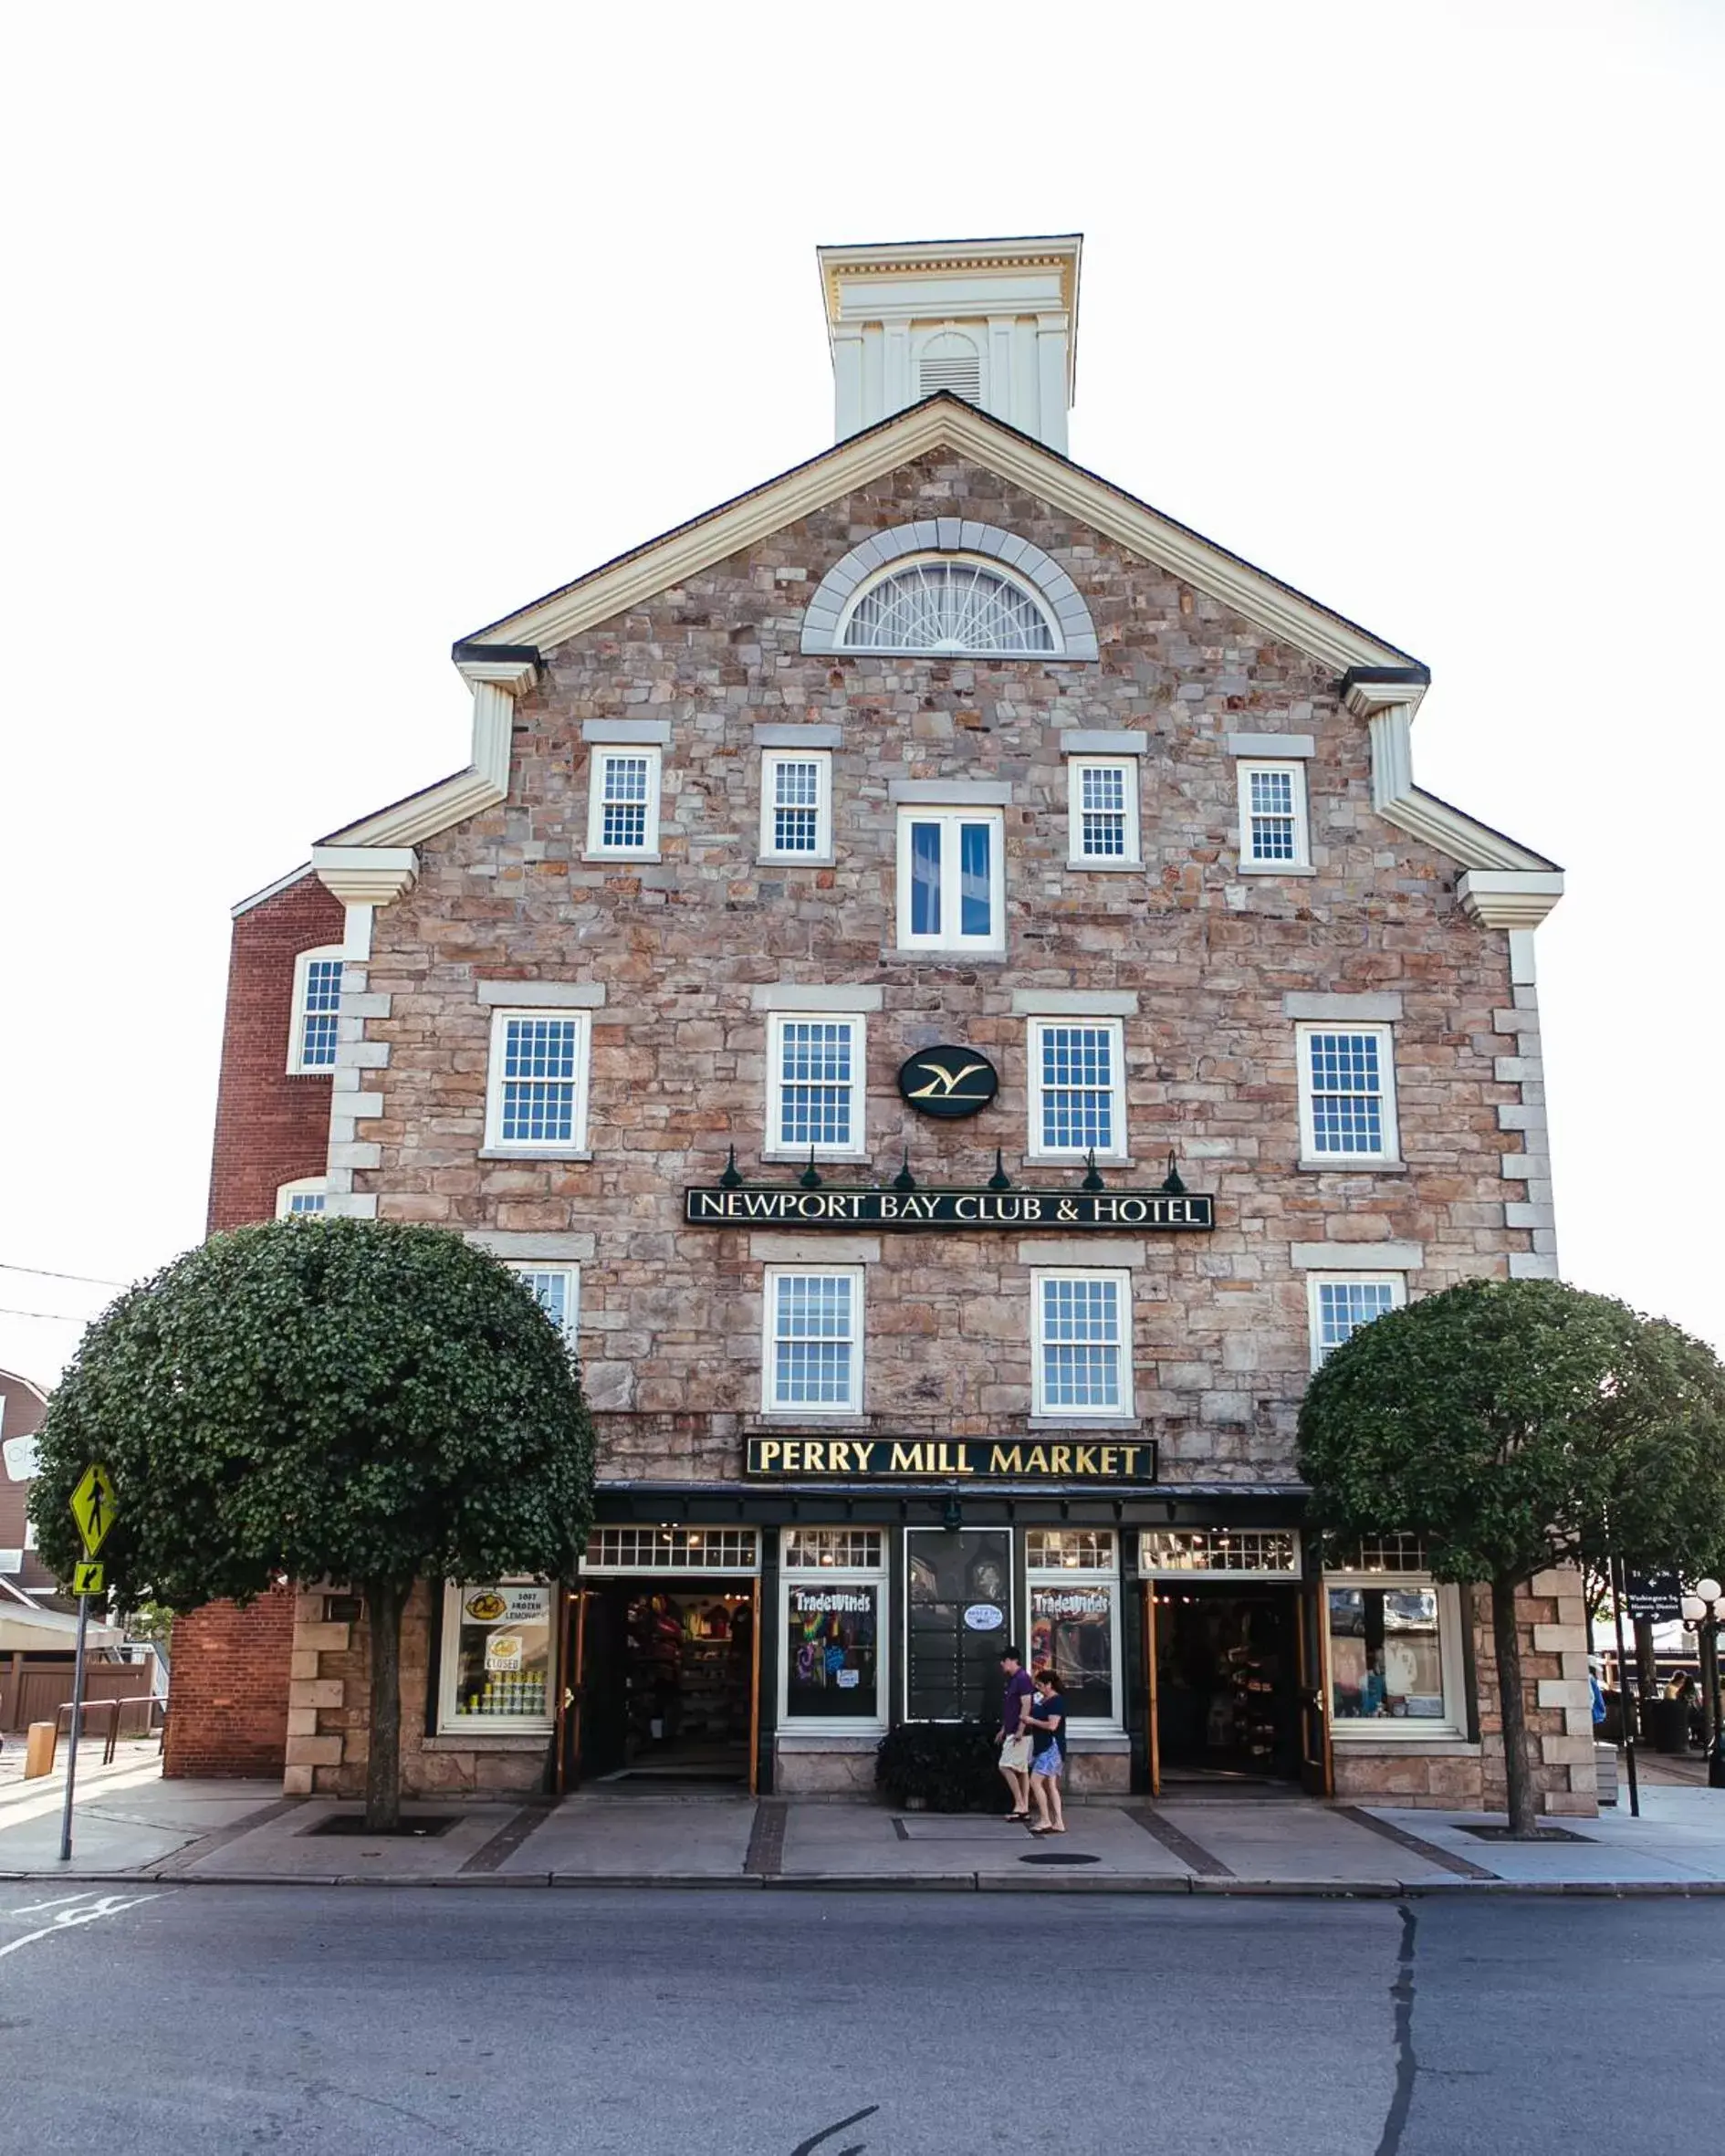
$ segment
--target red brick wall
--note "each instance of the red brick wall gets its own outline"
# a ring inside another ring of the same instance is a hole
[[[300,879],[238,916],[234,922],[208,1218],[211,1232],[272,1218],[279,1185],[325,1171],[331,1081],[328,1074],[288,1074],[295,958],[300,951],[342,941],[345,911],[308,870]]]
[[[7,1371],[0,1371],[0,1437],[7,1440],[34,1433],[40,1426],[47,1408],[43,1398],[31,1382]],[[26,1505],[30,1483],[11,1481],[0,1464],[0,1548],[22,1548],[25,1540]],[[33,1550],[24,1553],[22,1573],[9,1575],[16,1585],[28,1589],[49,1590],[56,1585],[52,1574]]]
[[[271,1592],[244,1610],[228,1602],[214,1603],[175,1619],[172,1636],[171,1701],[162,1769],[167,1777],[280,1775],[285,1759],[294,1596],[284,1589]]]

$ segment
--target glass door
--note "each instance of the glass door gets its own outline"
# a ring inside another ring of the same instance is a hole
[[[1334,1786],[1330,1729],[1330,1686],[1327,1630],[1323,1617],[1322,1583],[1311,1582],[1301,1588],[1298,1634],[1301,1738],[1301,1784],[1307,1795],[1333,1796]]]
[[[1008,1529],[965,1530],[915,1529],[907,1530],[906,1648],[904,1665],[904,1709],[907,1719],[942,1721],[973,1718],[992,1731],[998,1720],[1001,1687],[999,1657],[1002,1647],[1013,1639],[1012,1534]]]

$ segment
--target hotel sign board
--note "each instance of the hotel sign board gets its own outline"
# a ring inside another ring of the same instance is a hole
[[[1153,1440],[1076,1439],[1045,1442],[1022,1439],[919,1439],[789,1437],[748,1439],[745,1471],[751,1479],[811,1481],[984,1480],[1119,1487],[1155,1484],[1156,1474],[1156,1446]]]
[[[915,1189],[820,1188],[809,1190],[794,1186],[685,1188],[685,1222],[690,1225],[842,1230],[868,1228],[949,1231],[1055,1229],[1065,1231],[1207,1231],[1215,1228],[1214,1199],[1208,1194],[1117,1191],[947,1188]]]

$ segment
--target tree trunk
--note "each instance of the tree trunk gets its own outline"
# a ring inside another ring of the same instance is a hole
[[[1641,1699],[1649,1700],[1657,1696],[1658,1686],[1654,1622],[1649,1618],[1636,1618],[1633,1625],[1637,1671],[1637,1689]]]
[[[1520,1644],[1516,1614],[1516,1579],[1499,1575],[1491,1583],[1492,1621],[1506,1771],[1509,1825],[1511,1837],[1532,1838],[1537,1831],[1537,1814],[1529,1749]]]
[[[400,1659],[401,1627],[407,1590],[393,1580],[367,1582],[364,1589],[370,1625],[371,1663],[371,1721],[366,1783],[365,1826],[373,1832],[392,1833],[399,1827],[401,1809],[400,1743]]]

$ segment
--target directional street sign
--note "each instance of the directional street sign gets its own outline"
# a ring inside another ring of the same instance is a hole
[[[80,1534],[87,1558],[95,1558],[114,1524],[117,1508],[114,1487],[104,1465],[93,1462],[81,1477],[70,1499],[69,1509]]]
[[[77,1596],[105,1594],[105,1567],[99,1562],[81,1562],[74,1565],[71,1592]]]

